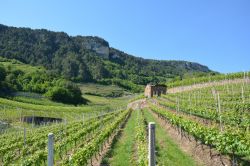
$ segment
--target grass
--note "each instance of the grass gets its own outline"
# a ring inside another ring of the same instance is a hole
[[[25,73],[29,73],[35,71],[41,71],[45,70],[45,68],[41,66],[34,66],[28,65],[16,60],[11,60],[3,58],[0,58],[0,64],[3,65],[3,66],[8,68],[9,65],[12,69],[17,69],[23,71]]]
[[[47,99],[38,94],[23,93],[19,93],[15,97],[7,99],[8,98],[0,98],[0,121],[4,121],[14,126],[18,126],[20,122],[21,117],[28,116],[36,116],[45,117],[62,118],[68,121],[72,121],[77,120],[82,118],[83,114],[91,115],[101,111],[109,111],[116,110],[125,109],[128,103],[131,98],[136,96],[126,96],[115,98],[111,98],[89,95],[84,95],[85,98],[89,100],[88,105],[82,105],[76,106],[65,104],[54,102]]]
[[[145,110],[144,113],[147,122],[155,122],[156,124],[156,146],[157,154],[156,158],[157,162],[157,165],[164,166],[168,165],[171,166],[194,166],[196,165],[194,160],[188,155],[181,151],[177,144],[170,138],[166,132],[160,125],[150,112],[147,110]]]
[[[112,108],[125,107],[126,107],[130,100],[134,98],[135,97],[137,96],[135,95],[124,96],[120,97],[114,98],[103,97],[91,95],[83,95],[83,97],[87,99],[88,101],[89,99],[89,101],[88,105],[91,106],[93,105],[98,106],[96,105],[101,106],[108,106]]]
[[[99,96],[106,97],[119,97],[125,94],[130,94],[123,89],[115,85],[105,85],[90,83],[85,83],[83,84],[79,84],[79,86],[83,94],[87,94]]]
[[[12,98],[11,99],[18,102],[28,103],[31,104],[40,105],[55,106],[72,106],[74,105],[69,105],[61,103],[55,102],[52,101],[46,98],[42,98],[36,99],[38,98],[33,98],[21,96],[17,96]]]
[[[121,166],[128,166],[133,165],[133,159],[132,161],[133,155],[133,148],[135,140],[135,135],[136,117],[136,113],[137,112],[133,111],[123,131],[117,141],[113,144],[112,149],[108,155],[103,161],[104,161],[104,165]]]

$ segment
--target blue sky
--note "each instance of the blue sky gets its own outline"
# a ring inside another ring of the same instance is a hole
[[[105,39],[109,42],[110,46],[126,52],[133,55],[151,59],[178,60],[184,60],[197,62],[208,66],[210,69],[225,73],[250,70],[250,0],[122,0],[39,0],[2,0],[0,4],[0,23],[11,26],[49,29],[55,31],[63,31],[71,35],[88,35],[99,36]]]

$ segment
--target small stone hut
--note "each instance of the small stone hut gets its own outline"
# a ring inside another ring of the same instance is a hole
[[[161,96],[161,94],[166,94],[167,90],[167,86],[165,85],[159,84],[155,85],[151,84],[149,84],[145,87],[145,91],[144,93],[145,97],[151,98],[152,97],[155,95],[157,96]]]

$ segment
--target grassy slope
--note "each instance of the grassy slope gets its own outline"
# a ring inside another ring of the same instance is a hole
[[[33,66],[25,64],[16,60],[9,60],[9,61],[6,59],[0,59],[0,64],[4,66],[5,67],[6,67],[10,66],[11,68],[20,70],[24,72],[25,73],[29,73],[35,71],[41,71],[45,70],[44,67],[38,66]]]
[[[82,96],[90,101],[88,104],[90,106],[94,105],[105,106],[105,105],[110,107],[113,108],[122,107],[126,107],[128,103],[130,100],[131,99],[135,97],[135,95],[119,97],[115,98],[109,98],[97,96],[89,95],[84,95]]]
[[[46,98],[34,98],[22,96],[18,96],[11,98],[11,100],[15,100],[14,101],[26,103],[38,105],[56,106],[72,106],[74,105],[70,105],[56,102],[50,100]]]
[[[195,165],[195,163],[193,159],[189,156],[181,151],[177,145],[171,140],[165,131],[160,125],[157,121],[152,115],[152,114],[145,110],[145,115],[147,122],[151,121],[156,122],[156,139],[157,157],[157,161],[158,165],[163,166],[167,165],[172,166],[190,166]]]
[[[27,92],[18,92],[18,95],[11,99],[0,98],[0,115],[1,113],[1,109],[5,108],[20,109],[25,110],[44,111],[48,114],[53,113],[53,115],[58,112],[78,113],[95,111],[116,109],[121,107],[125,107],[130,99],[135,96],[127,96],[115,98],[98,97],[98,96],[84,94],[83,97],[89,100],[88,105],[83,105],[76,107],[72,105],[64,104],[51,101],[43,97],[37,98],[32,96],[28,97],[22,94],[26,93],[27,94],[32,94]],[[127,93],[121,88],[117,86],[110,86],[90,83],[88,84],[79,84],[80,87],[83,93],[87,93],[96,94],[102,96],[119,93]],[[46,70],[42,67],[38,66],[33,66],[25,64],[16,60],[11,60],[0,57],[0,64],[6,67],[7,69],[9,65],[13,69],[17,69],[22,71],[26,73],[37,71],[41,71]],[[51,115],[46,115],[49,116]]]
[[[88,105],[75,106],[66,104],[58,103],[49,100],[45,98],[36,98],[20,96],[15,97],[12,99],[0,98],[0,120],[4,120],[10,123],[14,123],[20,120],[20,116],[41,116],[46,117],[65,118],[68,120],[76,120],[81,117],[82,117],[82,113],[92,113],[102,111],[108,111],[113,110],[122,109],[126,108],[127,104],[130,99],[135,96],[127,96],[116,98],[109,98],[87,95],[83,96],[89,100]]]
[[[135,128],[134,128],[136,121],[136,113],[137,112],[133,111],[122,133],[120,138],[118,138],[118,140],[114,145],[110,154],[109,159],[104,159],[107,163],[108,161],[108,165],[117,166],[128,166],[132,165],[131,163],[133,155],[133,151],[134,139]]]
[[[112,97],[112,96],[120,94],[122,95],[124,93],[124,89],[121,88],[115,85],[105,85],[90,83],[81,83],[83,84],[78,84],[83,94],[91,94],[99,96],[108,96]]]

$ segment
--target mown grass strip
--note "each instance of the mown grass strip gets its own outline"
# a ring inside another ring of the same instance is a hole
[[[103,165],[120,166],[129,166],[134,165],[135,161],[133,161],[133,148],[135,140],[135,134],[136,117],[136,113],[137,112],[133,111],[124,129],[121,133],[120,137],[118,137],[116,141],[113,145],[111,150],[107,156],[103,159]]]
[[[193,166],[197,165],[193,159],[188,155],[181,151],[177,144],[169,137],[165,130],[161,126],[157,120],[148,110],[144,110],[144,114],[147,122],[151,122],[151,121],[156,123],[156,147],[157,153],[156,155],[157,165],[161,165],[168,166],[166,165],[173,166]]]

